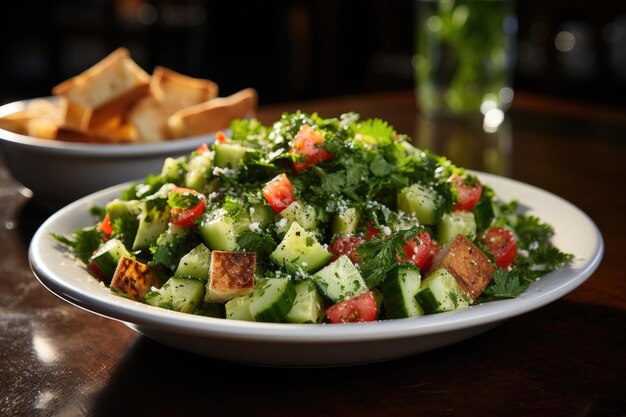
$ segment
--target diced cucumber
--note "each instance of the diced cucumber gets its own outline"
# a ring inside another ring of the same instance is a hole
[[[141,206],[141,212],[139,215],[139,224],[135,238],[132,247],[133,250],[148,248],[151,244],[155,243],[158,237],[167,230],[169,221],[169,211],[165,207],[159,207],[159,204],[155,204],[150,200],[145,200]]]
[[[108,280],[112,279],[120,259],[124,256],[130,257],[131,256],[128,250],[120,240],[112,238],[101,245],[93,254],[90,259],[90,261],[95,263],[98,268],[105,276]]]
[[[402,189],[397,196],[397,201],[398,209],[406,213],[414,213],[421,224],[434,225],[440,221],[443,214],[443,198],[439,196],[435,190],[422,184],[416,183]]]
[[[314,282],[323,294],[332,301],[336,303],[345,299],[368,291],[368,288],[359,271],[351,261],[347,255],[342,255],[335,261],[316,273],[313,277]]]
[[[137,218],[141,211],[141,202],[138,200],[128,200],[114,199],[108,203],[105,207],[105,212],[110,216],[111,222],[118,218],[129,219]]]
[[[250,312],[249,305],[252,300],[249,295],[245,295],[234,298],[225,303],[225,315],[226,319],[249,321],[256,321]]]
[[[443,268],[439,268],[428,275],[423,282],[420,291],[416,294],[416,299],[423,311],[427,314],[449,311],[467,307],[470,302],[470,298],[462,291],[453,275]]]
[[[325,314],[323,306],[323,301],[313,281],[307,279],[300,281],[295,284],[296,295],[292,309],[289,312],[286,317],[286,321],[292,323],[321,323]]]
[[[424,314],[421,308],[415,299],[415,295],[419,292],[421,283],[421,276],[418,269],[400,266],[392,270],[384,282],[382,290],[383,296],[383,302],[387,318],[397,318],[416,317]]]
[[[274,217],[274,213],[269,205],[256,204],[249,207],[249,215],[250,223],[258,223],[260,226],[265,225],[272,221]]]
[[[466,236],[471,240],[476,236],[476,224],[473,212],[461,211],[455,211],[453,212],[444,214],[441,221],[438,226],[438,230],[437,239],[439,244],[444,245],[453,240],[458,234]]]
[[[296,222],[306,230],[314,230],[317,226],[316,209],[313,207],[297,200],[293,202],[286,208],[280,212],[280,216],[288,220],[286,227],[290,227],[291,223]]]
[[[303,272],[312,273],[320,269],[330,258],[333,255],[326,249],[309,233],[302,228],[297,222],[293,222],[286,234],[275,250],[271,253],[270,258],[276,263],[283,266],[288,270],[292,272],[297,272],[301,268]]]
[[[215,143],[213,147],[215,154],[215,166],[223,168],[229,167],[234,168],[238,167],[246,152],[254,150],[238,144],[223,144]]]
[[[187,164],[187,171],[184,180],[185,187],[195,189],[204,192],[207,185],[212,174],[214,152],[204,152],[194,156]]]
[[[204,283],[200,280],[192,278],[173,276],[165,282],[165,284],[158,290],[149,292],[144,299],[146,303],[155,306],[186,313],[190,313],[201,306],[204,295]]]
[[[293,281],[289,279],[271,278],[260,282],[254,289],[250,295],[249,311],[256,321],[269,322],[283,322],[293,306],[296,295],[296,291]]]
[[[331,227],[331,231],[333,235],[339,235],[352,234],[356,233],[359,220],[359,214],[356,208],[350,207],[335,215],[333,219]]]
[[[198,227],[198,232],[206,245],[212,250],[235,251],[238,247],[237,242],[237,238],[242,231],[249,227],[248,217],[244,216],[234,219],[228,215],[224,210],[218,210],[205,216]]]
[[[186,276],[199,279],[205,281],[209,280],[211,252],[204,244],[201,243],[194,248],[187,254],[182,257],[175,272],[175,275],[180,276]]]
[[[176,183],[180,182],[183,178],[185,174],[185,166],[187,162],[187,157],[182,156],[177,158],[167,157],[164,161],[162,168],[161,175],[169,182]]]

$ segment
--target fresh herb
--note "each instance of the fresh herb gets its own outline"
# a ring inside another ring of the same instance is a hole
[[[82,261],[86,263],[88,262],[91,256],[98,248],[102,242],[103,238],[103,235],[98,228],[91,226],[93,227],[87,227],[75,230],[70,237],[58,234],[52,234],[53,238],[59,242],[71,248],[72,253]]]
[[[407,241],[420,233],[423,229],[418,227],[414,227],[408,230],[399,231],[388,236],[374,238],[368,242],[364,242],[357,247],[358,253],[361,258],[361,270],[363,277],[370,289],[380,284],[384,281],[388,274],[398,263],[398,259],[405,256],[404,249]]]
[[[496,271],[492,280],[474,303],[478,304],[479,303],[501,299],[514,298],[521,294],[527,289],[531,282],[527,280],[519,270],[512,270],[510,271],[499,268]]]

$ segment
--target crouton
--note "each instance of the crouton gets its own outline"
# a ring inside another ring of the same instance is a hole
[[[480,295],[491,280],[495,272],[495,268],[485,254],[466,237],[462,235],[457,235],[452,241],[445,246],[435,259],[431,270],[435,270],[441,267],[445,268],[456,280],[460,289],[468,295],[473,301]]]
[[[122,255],[111,282],[110,287],[124,294],[128,295],[132,300],[143,302],[146,294],[151,291],[151,287],[161,287],[161,281],[157,274],[147,265]]]
[[[65,98],[64,124],[80,131],[85,131],[105,123],[114,116],[121,114],[139,99],[148,95],[150,76],[131,59],[129,52],[126,48],[118,48],[108,56],[80,74],[73,77],[63,82],[52,89],[53,94]]]
[[[210,279],[207,284],[205,299],[206,302],[216,302],[223,303],[235,297],[245,295],[251,292],[254,287],[254,276],[256,265],[256,252],[233,252],[214,250],[211,254]]]
[[[190,77],[179,73],[161,66],[156,66],[153,72],[150,84],[151,92],[154,98],[158,100],[163,108],[169,115],[179,110],[196,105],[217,97],[218,92],[218,88],[217,84],[210,80]]]
[[[174,137],[188,137],[201,135],[227,128],[229,127],[232,120],[254,115],[256,111],[258,103],[258,96],[256,90],[251,88],[247,88],[227,97],[221,97],[215,98],[191,107],[185,108],[171,115],[167,121],[168,126],[171,133]]]

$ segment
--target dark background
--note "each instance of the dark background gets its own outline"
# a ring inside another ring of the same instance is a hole
[[[212,79],[219,84],[222,97],[250,85],[259,91],[261,104],[357,93],[412,88],[414,83],[411,62],[414,39],[413,0],[309,0],[249,2],[196,0],[111,0],[37,1],[27,0],[4,6],[1,39],[0,98],[2,102],[48,95],[53,86],[89,67],[118,46],[128,47],[134,59],[149,73],[155,65],[162,65],[188,75]],[[514,86],[517,91],[535,92],[626,109],[626,3],[622,0],[519,0],[515,5],[519,24]],[[569,51],[558,51],[556,39],[565,35],[574,45]]]

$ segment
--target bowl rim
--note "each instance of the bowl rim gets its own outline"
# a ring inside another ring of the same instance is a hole
[[[43,139],[17,133],[0,128],[0,144],[4,143],[20,147],[47,153],[85,156],[96,155],[100,157],[106,156],[127,157],[134,157],[175,153],[188,150],[189,148],[212,143],[215,139],[216,131],[202,135],[159,142],[148,142],[129,144],[95,144]],[[53,101],[59,101],[58,97],[48,96],[27,99],[10,102],[0,106],[0,118],[16,113],[25,109],[29,102],[41,99]],[[231,129],[226,128],[221,130],[228,135]]]

